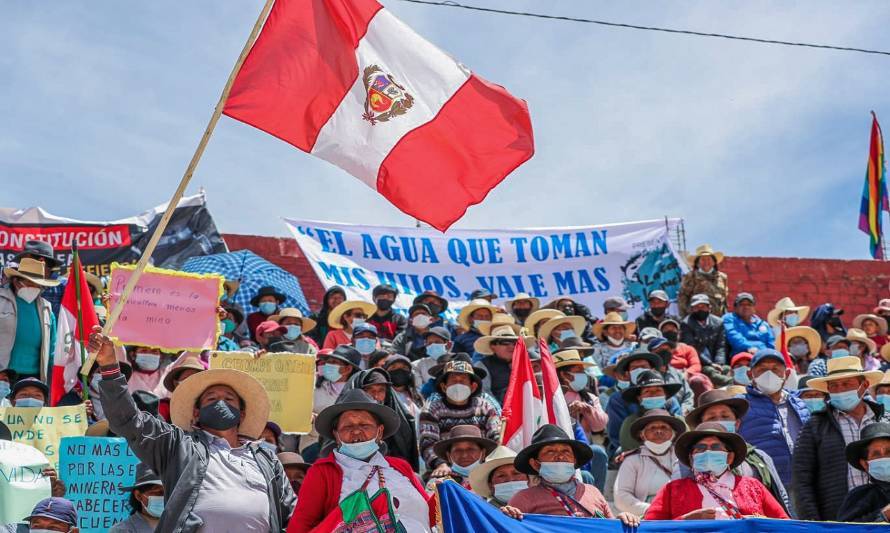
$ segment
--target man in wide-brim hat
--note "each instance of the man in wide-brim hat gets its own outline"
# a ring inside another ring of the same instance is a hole
[[[364,490],[370,496],[385,486],[389,491],[394,502],[398,500],[399,520],[407,531],[430,531],[430,510],[428,502],[430,498],[407,462],[399,458],[384,456],[381,450],[382,440],[396,433],[400,424],[398,414],[387,406],[377,403],[362,389],[352,389],[341,397],[337,403],[322,410],[315,419],[315,428],[321,436],[334,441],[333,451],[325,457],[318,459],[309,470],[302,484],[308,490],[301,492],[288,531],[309,531],[323,523],[332,512],[339,511],[339,503],[357,490]]]
[[[625,512],[614,517],[606,500],[596,487],[579,482],[574,471],[591,460],[592,453],[588,446],[572,438],[556,425],[547,424],[540,427],[533,435],[531,444],[522,449],[515,458],[514,465],[518,471],[540,478],[540,483],[519,492],[501,509],[506,515],[519,519],[525,513],[596,518],[618,518],[626,525],[633,527],[639,526],[639,519]]]
[[[448,434],[448,438],[441,440],[434,445],[434,450],[438,457],[446,458],[451,470],[451,478],[469,488],[469,477],[473,469],[477,467],[481,459],[497,447],[497,443],[493,440],[483,437],[480,427],[472,425],[457,425]]]
[[[280,463],[273,453],[260,446],[258,439],[269,417],[270,403],[263,385],[247,373],[231,369],[212,369],[194,374],[177,385],[171,400],[171,424],[136,408],[118,364],[111,340],[96,327],[90,338],[89,350],[97,353],[96,360],[102,377],[100,385],[102,406],[112,431],[126,440],[136,456],[160,475],[169,494],[157,530],[162,531],[244,531],[252,529],[278,531],[285,528],[294,507],[295,496]],[[218,491],[219,485],[231,486],[234,490]],[[233,471],[230,464],[239,464]]]
[[[478,364],[486,369],[488,376],[483,382],[483,388],[489,391],[502,404],[509,382],[512,366],[513,355],[517,342],[523,341],[528,349],[535,345],[534,337],[521,337],[517,334],[521,329],[513,320],[512,316],[504,314],[495,314],[489,327],[484,325],[482,332],[486,334],[477,339],[473,345],[476,352],[483,355],[482,359]]]
[[[789,297],[784,297],[776,303],[774,307],[767,315],[767,322],[774,327],[779,325],[783,321],[786,327],[794,327],[799,325],[804,322],[809,315],[810,311],[810,306],[801,306],[795,305],[794,301]]]
[[[457,319],[459,326],[463,332],[456,336],[453,341],[453,350],[456,352],[472,353],[474,344],[477,339],[484,335],[482,331],[483,326],[490,324],[494,315],[498,312],[498,308],[485,299],[476,299],[471,301],[461,309]]]
[[[849,465],[868,474],[869,480],[867,484],[854,488],[846,497],[839,510],[838,521],[847,522],[890,522],[890,422],[877,422],[864,427],[861,432],[860,439],[848,444],[845,449],[845,455]]]
[[[354,328],[366,323],[367,319],[376,312],[376,305],[370,302],[347,300],[336,306],[328,315],[328,325],[330,329],[327,334],[322,347],[334,349],[338,346],[346,344],[352,344],[352,337]]]
[[[515,297],[506,301],[505,310],[510,314],[515,317],[519,324],[524,324],[524,321],[533,313],[539,309],[540,305],[540,300],[526,293],[518,293]]]
[[[527,334],[534,336],[538,339],[538,333],[541,326],[547,321],[554,318],[558,318],[566,316],[560,310],[543,308],[531,313],[525,320],[523,324],[527,331]]]
[[[682,388],[682,384],[670,382],[666,382],[661,373],[656,370],[647,370],[638,376],[636,383],[632,383],[630,387],[621,392],[621,398],[627,405],[634,404],[639,406],[636,412],[630,413],[620,422],[619,435],[619,440],[622,450],[627,451],[638,448],[641,444],[632,434],[630,430],[632,424],[649,410],[656,409],[664,409],[679,416],[680,410],[679,403],[671,400]],[[609,426],[614,427],[610,419]],[[610,407],[609,414],[613,412]]]

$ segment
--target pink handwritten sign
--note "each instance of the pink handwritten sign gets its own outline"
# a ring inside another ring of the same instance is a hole
[[[139,279],[110,335],[120,344],[137,345],[157,348],[166,351],[198,351],[204,349],[216,349],[220,326],[217,309],[223,290],[223,278],[216,275],[194,274],[148,267]],[[112,270],[109,288],[112,309],[116,304],[133,271],[134,267],[114,264]]]

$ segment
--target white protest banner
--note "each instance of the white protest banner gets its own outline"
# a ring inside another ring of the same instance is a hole
[[[459,308],[465,304],[473,290],[484,288],[506,300],[524,291],[541,300],[542,305],[560,297],[569,297],[590,307],[593,314],[601,316],[603,300],[611,296],[623,296],[631,306],[630,315],[634,316],[643,310],[649,290],[663,289],[675,301],[682,276],[688,267],[671,245],[669,233],[681,221],[674,219],[579,227],[489,230],[451,230],[443,234],[432,229],[371,226],[284,219],[325,288],[338,285],[344,288],[348,299],[372,300],[372,287],[382,283],[390,284],[400,290],[397,307],[407,309],[416,295],[428,290],[436,291]]]
[[[24,517],[29,515],[37,502],[51,495],[51,480],[43,475],[43,470],[49,466],[46,456],[34,447],[16,442],[0,440],[0,525],[20,522]]]

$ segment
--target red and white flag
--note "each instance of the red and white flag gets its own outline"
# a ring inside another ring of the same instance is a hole
[[[305,151],[337,165],[386,197],[399,209],[443,231],[461,217],[469,206],[481,202],[492,188],[534,154],[532,126],[525,102],[512,96],[503,87],[487,82],[413,31],[374,0],[277,0],[258,38],[237,75],[224,108],[224,114],[269,133]]]
[[[537,384],[527,349],[524,342],[520,339],[516,344],[513,355],[511,373],[502,411],[502,418],[504,425],[501,443],[517,452],[531,444],[533,434],[542,425],[546,423],[545,419],[546,415],[541,391]]]
[[[546,406],[547,423],[559,426],[569,436],[574,435],[571,418],[564,394],[561,388],[554,361],[547,344],[545,340],[540,340],[539,344],[543,381],[543,395]]]
[[[74,387],[79,378],[78,372],[82,364],[81,355],[81,344],[88,341],[88,337],[93,327],[99,323],[79,256],[75,253],[74,260],[69,270],[68,281],[64,291],[58,318],[54,363],[52,370],[50,397],[50,405],[55,406],[61,398]],[[77,323],[78,311],[77,285],[75,281],[75,268],[79,271],[78,277],[80,282],[80,309],[83,322],[80,328]],[[86,338],[81,337],[81,331]]]

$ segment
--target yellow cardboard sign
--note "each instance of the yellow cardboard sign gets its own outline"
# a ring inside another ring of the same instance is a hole
[[[278,424],[284,432],[307,433],[312,429],[312,419],[313,397],[316,374],[315,356],[302,354],[280,353],[266,354],[258,358],[251,353],[241,352],[212,352],[210,359],[210,368],[234,369],[246,372],[258,380],[266,389],[270,402],[270,420]]]
[[[83,404],[73,406],[57,407],[0,407],[0,420],[9,427],[13,441],[29,445],[43,452],[54,468],[58,469],[59,455],[59,446],[62,437],[73,436],[83,436],[88,426],[86,410]]]

